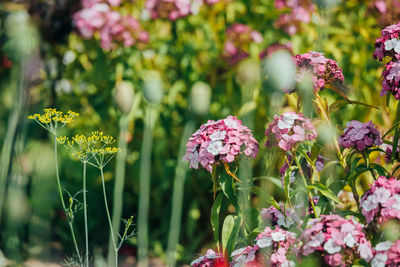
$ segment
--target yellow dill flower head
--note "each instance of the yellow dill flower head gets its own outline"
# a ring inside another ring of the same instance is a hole
[[[70,143],[69,138],[65,136],[60,136],[56,138],[58,144],[64,144],[67,143],[65,142]]]
[[[67,124],[72,123],[74,119],[75,118],[79,116],[79,114],[69,110],[66,115],[65,113],[64,115],[62,111],[59,111],[53,108],[47,108],[43,110],[45,114],[36,114],[28,116],[28,119],[32,119],[36,121],[46,129],[53,134],[57,133],[55,129],[63,127]]]
[[[116,140],[114,139],[115,138],[109,135],[106,135],[102,137],[102,142],[107,145],[109,145],[115,143]]]

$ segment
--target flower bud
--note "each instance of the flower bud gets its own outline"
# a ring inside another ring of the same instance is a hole
[[[115,89],[114,98],[114,100],[120,110],[123,114],[128,114],[130,111],[132,107],[134,96],[134,89],[132,83],[125,81],[121,81],[123,82],[118,83]]]
[[[206,83],[202,82],[197,82],[192,86],[190,96],[190,107],[192,112],[196,115],[200,116],[205,115],[208,113],[210,105],[211,97],[211,90],[210,86]]]
[[[287,92],[294,87],[295,83],[296,68],[295,63],[290,53],[284,50],[278,50],[266,58],[264,66],[264,72],[268,77],[268,81],[272,88],[283,92]]]
[[[144,96],[147,101],[151,104],[158,104],[161,102],[163,95],[163,84],[162,80],[158,71],[156,71],[152,70],[147,72],[144,78],[143,91]]]
[[[254,60],[250,59],[245,59],[247,60],[244,60],[238,65],[236,73],[236,78],[238,83],[243,86],[249,86],[257,84],[260,80],[260,67],[258,62]]]

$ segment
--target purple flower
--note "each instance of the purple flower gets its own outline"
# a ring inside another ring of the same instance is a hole
[[[400,42],[399,38],[400,30],[400,23],[399,23],[388,26],[381,31],[381,37],[377,39],[376,38],[375,47],[375,51],[373,55],[374,58],[380,60],[378,61],[382,61],[383,57],[387,56],[392,58],[392,60],[397,60],[400,53]]]
[[[252,135],[251,130],[241,124],[243,123],[234,116],[229,116],[222,120],[215,121],[209,120],[206,124],[202,125],[198,131],[193,134],[186,146],[187,150],[184,159],[190,162],[188,167],[197,169],[199,165],[211,172],[213,165],[219,162],[230,163],[237,159],[241,153],[249,157],[255,158],[258,151],[258,143]]]
[[[276,144],[282,149],[286,151],[290,150],[296,145],[301,142],[306,141],[312,141],[316,139],[317,135],[316,130],[310,120],[301,113],[297,114],[293,112],[287,112],[282,115],[275,115],[274,120],[268,127],[265,133],[267,137],[266,145],[269,146]]]
[[[347,123],[347,127],[345,130],[343,135],[339,137],[339,144],[341,147],[348,148],[352,147],[359,151],[363,151],[368,148],[374,146],[372,145],[378,146],[382,144],[382,142],[379,131],[376,129],[374,124],[370,121],[364,124],[358,121],[354,120]]]
[[[385,65],[386,69],[385,71],[384,69],[382,76],[383,76],[382,87],[381,96],[386,95],[389,91],[398,101],[400,98],[400,63],[392,61]],[[399,43],[400,45],[400,40]]]
[[[342,71],[334,60],[324,57],[323,54],[315,52],[309,52],[304,54],[296,55],[296,62],[298,70],[296,79],[299,83],[303,78],[304,74],[311,71],[313,75],[314,89],[316,91],[323,90],[326,84],[332,84],[336,82],[344,82],[344,77]]]
[[[260,212],[264,220],[271,220],[273,226],[276,227],[281,227],[290,228],[293,224],[297,225],[301,225],[303,223],[297,215],[295,211],[290,208],[288,208],[284,209],[284,205],[281,204],[280,207],[282,211],[285,211],[285,215],[279,210],[273,206],[271,206],[267,209],[263,208]]]

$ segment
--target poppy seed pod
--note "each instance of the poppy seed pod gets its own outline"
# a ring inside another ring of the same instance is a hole
[[[199,116],[206,115],[209,111],[210,104],[211,98],[211,90],[210,86],[206,83],[202,82],[197,82],[192,86],[190,96],[190,106],[191,110],[195,115]]]
[[[268,77],[268,81],[273,89],[285,92],[289,91],[293,88],[295,84],[296,66],[292,56],[290,53],[284,50],[278,50],[266,58],[264,65],[264,72]]]
[[[147,72],[144,77],[143,92],[143,94],[146,100],[151,104],[158,104],[162,101],[163,93],[163,83],[160,75],[158,71],[156,71],[152,70]]]
[[[260,66],[259,62],[256,61],[251,59],[246,59],[241,62],[238,66],[236,72],[236,79],[238,83],[242,86],[251,86],[257,84],[260,80]]]
[[[114,100],[117,105],[119,109],[123,114],[127,114],[131,111],[134,97],[134,89],[132,83],[125,81],[121,81],[123,82],[118,83],[115,89],[114,96]]]

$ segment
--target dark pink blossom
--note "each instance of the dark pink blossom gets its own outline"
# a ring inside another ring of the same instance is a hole
[[[371,189],[368,190],[363,196],[360,203],[362,210],[362,212],[366,219],[368,223],[372,222],[374,219],[379,223],[385,222],[389,219],[395,219],[400,220],[400,182],[394,178],[387,179],[386,177],[380,176],[372,185]]]
[[[189,161],[189,167],[196,169],[198,168],[199,164],[210,172],[212,169],[212,165],[219,163],[219,162],[230,163],[237,159],[241,153],[249,157],[255,158],[258,151],[258,144],[256,140],[253,136],[250,129],[242,125],[242,122],[233,116],[228,116],[227,118],[216,121],[209,120],[207,123],[202,125],[198,131],[193,134],[186,146],[186,154],[184,158],[185,160]]]
[[[400,42],[399,38],[400,30],[400,23],[399,23],[388,26],[381,31],[381,38],[376,39],[375,46],[375,51],[373,55],[374,58],[382,61],[383,57],[387,56],[392,58],[392,60],[397,61],[400,53]]]
[[[323,54],[315,52],[308,52],[308,53],[296,55],[296,64],[298,69],[297,74],[296,81],[299,82],[303,79],[304,74],[310,71],[313,77],[314,86],[314,90],[318,92],[318,91],[323,90],[326,84],[333,84],[337,82],[344,82],[344,77],[342,71],[334,60],[324,57]]]
[[[347,127],[344,131],[344,134],[339,137],[339,145],[344,148],[353,148],[359,151],[363,151],[373,146],[373,145],[378,146],[382,144],[382,142],[379,131],[376,129],[374,124],[370,121],[366,123],[362,123],[358,121],[354,120],[347,123]]]
[[[382,77],[383,75],[382,87],[381,96],[386,95],[389,91],[398,101],[400,98],[400,64],[398,61],[394,62],[392,61],[385,65],[386,69],[383,72]]]
[[[287,112],[284,114],[279,116],[277,115],[274,116],[274,120],[268,127],[265,133],[267,137],[266,145],[269,146],[276,144],[283,150],[288,151],[292,149],[296,145],[301,142],[306,141],[314,141],[317,137],[317,132],[310,119],[306,118],[302,113],[297,114],[293,112]]]
[[[302,255],[306,256],[316,252],[323,256],[326,263],[330,266],[347,266],[349,260],[353,261],[354,257],[358,257],[368,262],[372,259],[373,255],[372,247],[363,231],[363,225],[355,221],[354,218],[346,219],[338,215],[321,215],[321,218],[312,219],[308,221],[306,230],[302,233],[301,238],[303,245],[300,250]]]

